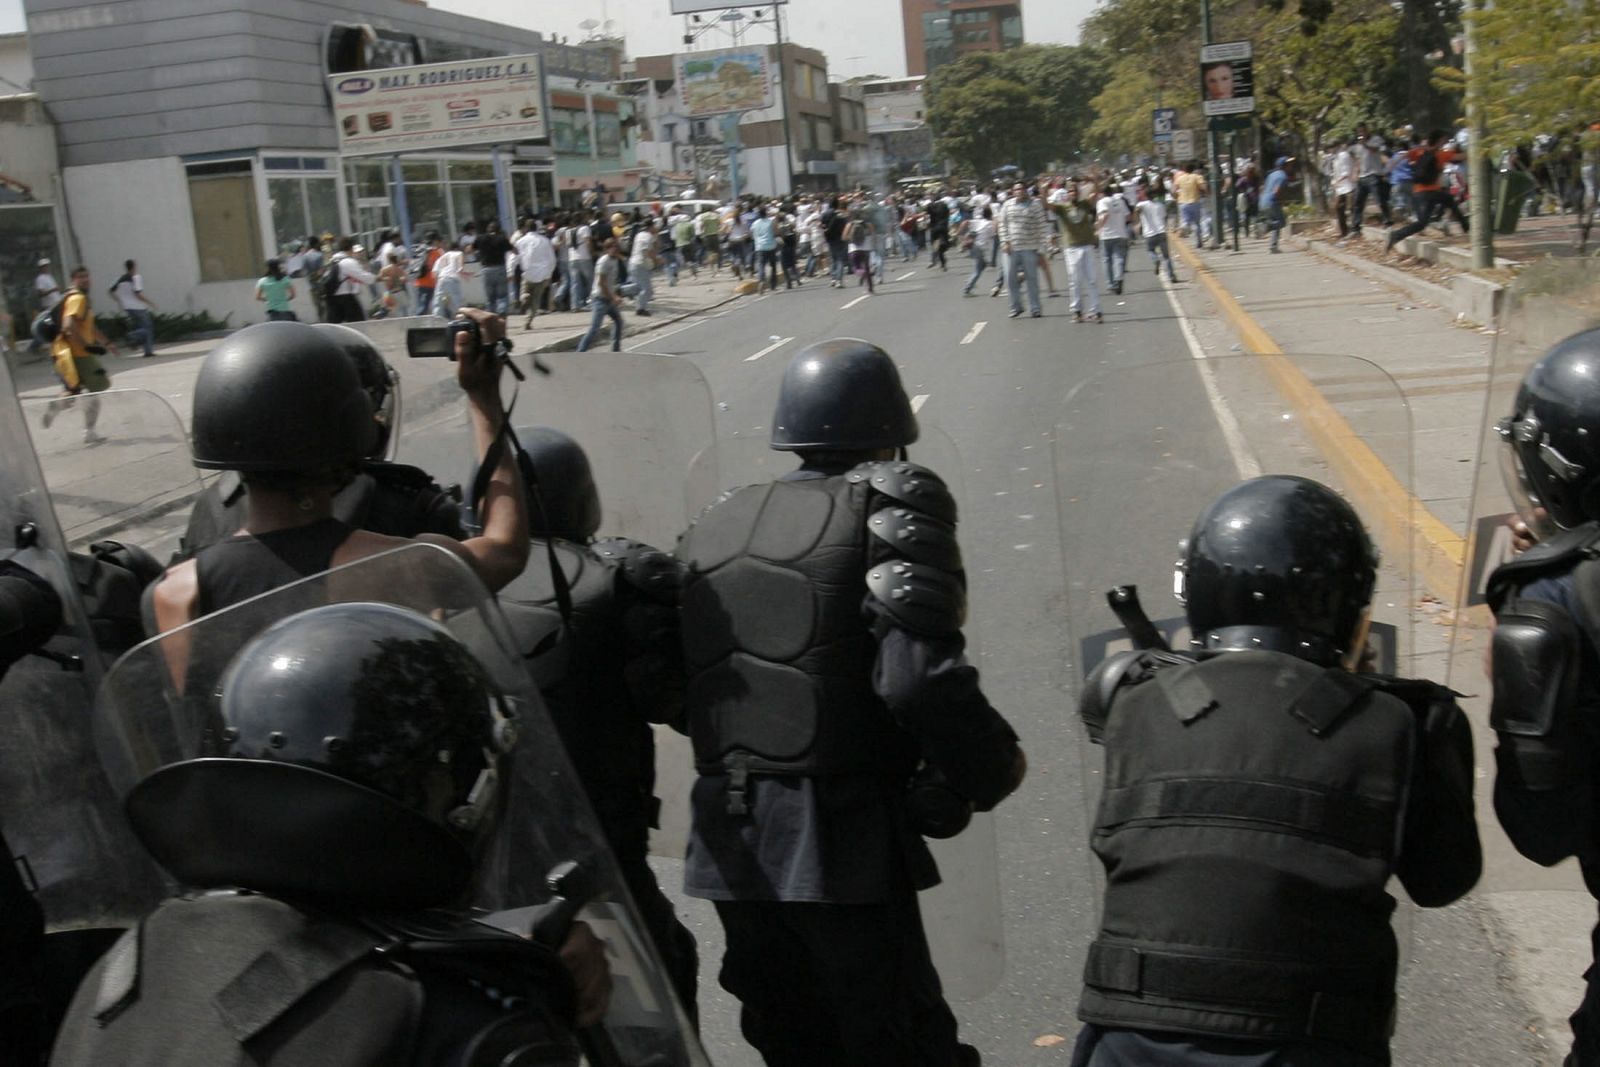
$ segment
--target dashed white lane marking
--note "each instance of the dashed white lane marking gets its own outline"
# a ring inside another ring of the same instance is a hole
[[[870,293],[864,293],[841,307],[840,310],[847,310],[867,299],[873,294]]]
[[[896,282],[905,281],[917,273],[916,269],[905,273],[899,276],[894,279]]]
[[[774,351],[795,339],[793,336],[782,338],[778,340],[750,356],[744,358],[744,362],[753,362]]]
[[[919,412],[931,394],[917,394],[911,399],[910,404],[913,413]]]
[[[1240,478],[1246,480],[1261,476],[1262,469],[1245,439],[1234,414],[1222,396],[1203,350],[1170,285],[1163,284],[1163,290],[1171,307],[1192,357],[1199,363],[1198,370],[1212,408]]]
[[[973,343],[986,326],[988,321],[978,321],[966,335],[961,339],[960,344],[965,345]]]

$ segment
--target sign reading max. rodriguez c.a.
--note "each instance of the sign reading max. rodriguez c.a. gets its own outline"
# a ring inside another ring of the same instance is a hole
[[[337,74],[328,77],[341,153],[345,155],[372,155],[542,139],[548,136],[542,67],[538,55],[518,55]]]

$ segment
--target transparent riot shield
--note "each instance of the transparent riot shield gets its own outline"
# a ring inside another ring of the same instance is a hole
[[[142,547],[164,562],[176,551],[193,500],[202,485],[192,464],[188,438],[179,415],[162,396],[145,390],[121,389],[78,397],[62,409],[53,409],[48,399],[25,400],[22,406],[68,547],[80,551],[98,540],[115,539]],[[85,428],[92,413],[92,432]]]
[[[709,387],[699,369],[689,360],[644,353],[585,352],[541,355],[551,372],[547,375],[530,374],[518,391],[512,416],[513,426],[547,426],[570,434],[588,453],[602,502],[601,536],[629,538],[670,550],[683,528],[682,478],[691,460],[714,441],[713,404]],[[425,468],[441,481],[470,484],[475,455],[464,403],[409,427],[399,447],[399,460]]]
[[[999,866],[996,828],[993,813],[976,814],[966,830],[956,837],[928,842],[940,869],[941,884],[918,897],[929,942],[947,996],[958,1001],[976,1001],[996,989],[1005,972],[1005,946],[999,898]],[[724,439],[694,459],[685,481],[684,504],[689,522],[728,490],[773,480],[799,466],[796,454],[771,450],[763,437]],[[965,467],[958,449],[949,437],[923,419],[919,441],[908,449],[909,459],[939,473],[951,489],[961,509],[969,510],[962,477]],[[672,770],[683,803],[670,812],[672,820],[688,820],[688,789],[695,773],[691,749],[682,742],[683,761]],[[970,619],[965,629],[969,661],[979,660],[979,635]],[[664,807],[662,819],[665,826],[670,814]],[[975,572],[967,559],[969,577]]]
[[[39,653],[16,660],[0,679],[0,831],[25,878],[33,884],[50,932],[128,925],[160,896],[160,875],[134,839],[96,753],[90,710],[103,666],[52,498],[4,360],[0,360],[0,512],[0,560],[44,578],[59,601],[60,619]],[[30,603],[23,612],[23,623],[35,607]],[[84,515],[74,504],[68,514]]]
[[[627,537],[671,552],[684,527],[683,472],[714,441],[713,404],[709,386],[695,363],[668,356],[637,353],[588,352],[541,355],[550,374],[530,374],[517,393],[512,414],[514,427],[548,426],[571,435],[588,455],[603,509],[599,537]],[[399,460],[425,468],[441,481],[471,484],[476,461],[466,407],[460,404],[408,428],[400,448]],[[657,793],[662,803],[663,826],[651,834],[651,851],[660,856],[682,859],[686,843],[686,815],[674,818],[671,813],[687,811],[692,759],[685,740],[669,728],[656,729]],[[549,613],[515,612],[513,619],[525,648],[534,648],[548,636]],[[549,567],[543,552],[533,552],[528,567]]]
[[[1083,680],[1104,657],[1136,645],[1107,600],[1113,587],[1134,586],[1152,627],[1177,651],[1190,647],[1183,606],[1175,597],[1175,565],[1196,518],[1226,489],[1262,473],[1307,476],[1342,493],[1360,514],[1382,557],[1372,608],[1371,652],[1376,671],[1403,675],[1427,672],[1417,661],[1412,622],[1421,591],[1413,577],[1414,502],[1410,490],[1411,420],[1404,394],[1381,367],[1349,356],[1240,356],[1141,364],[1104,373],[1079,384],[1066,398],[1054,436],[1054,460],[1062,545],[1072,686],[1067,703],[1074,720]],[[1078,726],[1086,811],[1093,826],[1103,779],[1104,754]],[[1411,927],[1407,901],[1397,910],[1396,930],[1404,948]]]
[[[1496,426],[1511,413],[1523,375],[1551,346],[1577,332],[1600,326],[1600,262],[1550,259],[1527,266],[1507,288],[1494,347],[1481,419],[1461,572],[1449,658],[1449,685],[1468,696],[1463,702],[1474,725],[1480,787],[1477,798],[1486,865],[1479,892],[1536,894],[1525,898],[1532,908],[1562,907],[1575,936],[1592,924],[1593,908],[1574,860],[1546,869],[1519,855],[1501,828],[1493,807],[1495,737],[1488,725],[1491,685],[1487,670],[1493,618],[1486,602],[1487,580],[1496,567],[1512,558],[1516,551],[1510,523],[1521,517],[1537,527],[1544,516],[1530,511],[1530,499],[1520,490],[1511,451]]]
[[[257,634],[297,612],[330,603],[378,602],[411,609],[441,622],[475,654],[493,682],[515,727],[515,742],[497,788],[503,793],[500,819],[478,872],[473,902],[486,911],[505,914],[551,901],[550,874],[564,863],[576,863],[592,889],[580,914],[608,943],[614,986],[611,1009],[602,1025],[622,1064],[687,1065],[708,1063],[689,1026],[608,849],[592,811],[493,599],[459,557],[436,546],[413,545],[320,574],[255,598],[145,642],[123,656],[107,674],[94,713],[103,738],[102,753],[111,781],[121,796],[148,773],[173,762],[205,756],[226,719],[220,683],[234,655]]]

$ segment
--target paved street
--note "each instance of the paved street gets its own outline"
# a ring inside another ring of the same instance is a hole
[[[1067,597],[1094,596],[1134,568],[1166,573],[1193,512],[1175,519],[1150,502],[1150,522],[1139,526],[1108,522],[1102,542],[1073,548],[1088,573],[1063,575],[1050,439],[1071,387],[1092,375],[1153,361],[1171,363],[1171,374],[1145,377],[1180,398],[1196,395],[1191,347],[1167,294],[1135,257],[1125,297],[1107,296],[1105,324],[1073,324],[1066,298],[1043,298],[1044,319],[1008,319],[1006,298],[961,298],[962,274],[894,263],[879,296],[810,282],[800,291],[748,299],[644,338],[632,348],[695,361],[712,387],[719,438],[764,437],[785,359],[810,341],[841,335],[865,337],[892,350],[924,421],[952,439],[961,453],[962,538],[972,585],[973,625],[987,692],[1016,725],[1030,754],[1030,780],[998,813],[1006,976],[990,995],[958,1007],[966,1036],[998,1064],[1067,1061],[1071,1043],[1035,1046],[1035,1039],[1076,1034],[1073,1013],[1082,958],[1096,916],[1095,879],[1086,845],[1083,767],[1069,686],[1072,656],[1062,618]],[[1529,1012],[1505,978],[1506,964],[1485,932],[1485,905],[1473,900],[1440,913],[1403,912],[1410,947],[1396,1047],[1396,1063],[1428,1065],[1536,1063],[1544,1054],[1528,1030]],[[742,1067],[759,1062],[739,1041],[731,1005],[715,986],[716,923],[708,905],[685,902],[705,946],[702,1002],[708,1043],[718,1062]],[[1237,343],[1197,285],[1184,281],[1174,291],[1200,351],[1225,356]],[[1199,469],[1230,469],[1227,448],[1209,410],[1196,412]],[[1268,470],[1279,446],[1278,429],[1243,416],[1244,431]],[[1102,497],[1122,494],[1124,470],[1108,458],[1105,469],[1085,491]],[[1146,581],[1146,604],[1156,616],[1177,614],[1159,578]],[[672,884],[675,865],[662,863],[663,881]],[[1083,440],[1068,447],[1094,451],[1097,442]],[[459,445],[439,458],[458,464]]]
[[[1322,454],[1312,418],[1245,357],[1201,371],[1194,358],[1239,352],[1238,311],[1291,353],[1341,351],[1368,356],[1423,397],[1458,395],[1455,406],[1414,407],[1418,433],[1439,439],[1412,458],[1395,389],[1379,371],[1346,361],[1299,360],[1298,370],[1313,387],[1299,402],[1324,403],[1370,440],[1370,449],[1451,526],[1464,520],[1461,458],[1471,459],[1473,368],[1483,367],[1484,337],[1450,327],[1448,316],[1311,257],[1206,254],[1214,279],[1198,281],[1192,262],[1173,288],[1154,281],[1142,256],[1132,257],[1126,296],[1105,296],[1105,324],[1073,324],[1066,297],[1042,299],[1043,319],[1008,319],[1008,299],[987,297],[990,274],[974,299],[959,295],[965,272],[894,262],[878,295],[811,282],[800,290],[720,305],[625,342],[630,349],[694,362],[709,383],[718,439],[762,441],[784,364],[805,343],[833,336],[862,336],[893,351],[931,439],[910,452],[958,481],[972,604],[971,632],[990,698],[1013,720],[1029,753],[1030,779],[996,814],[1006,972],[992,992],[957,1005],[964,1033],[995,1064],[1067,1062],[1081,962],[1095,922],[1096,874],[1086,846],[1087,766],[1073,714],[1076,641],[1065,620],[1096,614],[1084,607],[1115,581],[1137,579],[1153,618],[1179,615],[1164,582],[1194,508],[1137,494],[1141,472],[1172,459],[1142,431],[1154,421],[1204,484],[1226,484],[1253,459],[1265,470],[1292,469],[1341,484],[1348,471]],[[1407,953],[1394,1058],[1402,1065],[1555,1063],[1581,960],[1565,954],[1587,939],[1583,908],[1565,912],[1536,897],[1470,900],[1438,913],[1402,907],[1398,924]],[[455,421],[446,366],[404,361],[395,336],[380,339],[407,380],[406,456],[450,480],[466,478],[467,447]],[[702,1015],[715,1061],[740,1067],[758,1062],[739,1039],[732,1005],[716,986],[717,930],[709,906],[682,902],[703,943]],[[119,385],[153,385],[186,415],[198,347],[184,356],[119,367]],[[1391,566],[1380,591],[1380,616],[1403,622],[1426,591]],[[1422,616],[1412,628],[1417,664],[1442,674],[1443,628]],[[1073,567],[1063,569],[1054,467],[1072,471],[1069,503],[1092,501],[1092,509],[1067,509]],[[1111,387],[1088,395],[1115,399],[1116,409],[1069,412],[1065,400],[1075,385],[1110,371]],[[1067,437],[1052,456],[1053,430],[1068,416],[1105,434]],[[1369,339],[1388,331],[1403,354],[1392,357]],[[1487,848],[1509,863],[1502,838],[1486,832]],[[663,884],[675,889],[676,864],[662,860]],[[1167,366],[1157,373],[1127,369],[1154,362]],[[1225,314],[1219,292],[1238,305]]]

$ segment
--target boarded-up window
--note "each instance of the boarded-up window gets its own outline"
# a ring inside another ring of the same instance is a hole
[[[264,259],[251,163],[247,160],[188,165],[188,182],[201,282],[213,282],[257,278],[261,273]]]

